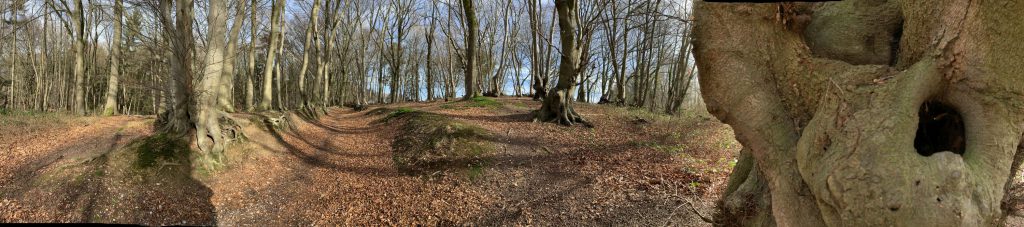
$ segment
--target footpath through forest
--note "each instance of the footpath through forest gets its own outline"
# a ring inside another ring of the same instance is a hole
[[[212,172],[191,166],[187,158],[153,158],[140,154],[141,141],[153,135],[153,117],[122,116],[101,118],[21,117],[0,121],[0,222],[104,222],[158,225],[405,225],[416,224],[439,225],[557,225],[567,223],[590,225],[707,226],[696,213],[709,217],[740,147],[728,127],[707,116],[688,114],[674,117],[623,108],[582,104],[577,109],[597,127],[570,127],[531,122],[530,112],[540,103],[515,97],[495,100],[399,104],[356,112],[347,108],[336,108],[314,121],[288,114],[286,127],[275,128],[260,121],[258,115],[234,114],[247,140],[227,150],[227,166]],[[428,113],[485,130],[488,149],[477,154],[475,161],[428,171],[410,172],[396,166],[396,142],[406,130],[403,118],[392,119],[397,113],[409,110]],[[148,167],[138,167],[142,159],[150,160]]]

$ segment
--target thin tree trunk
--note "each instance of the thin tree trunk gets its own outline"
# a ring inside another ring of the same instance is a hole
[[[256,20],[258,4],[258,0],[252,0],[250,10],[250,52],[248,58],[248,74],[246,80],[246,93],[245,102],[247,111],[252,111],[255,107],[254,99],[255,93],[254,78],[256,74],[256,59],[255,59],[257,51],[256,47],[257,33],[257,25],[258,21]]]

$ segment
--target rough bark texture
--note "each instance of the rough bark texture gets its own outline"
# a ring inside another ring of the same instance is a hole
[[[193,0],[176,0],[175,2],[165,1],[160,2],[161,20],[163,24],[165,37],[169,40],[171,50],[169,63],[172,75],[168,78],[168,86],[171,91],[166,103],[168,107],[165,113],[161,114],[161,119],[158,119],[158,124],[162,126],[161,131],[177,135],[186,135],[193,130],[195,124],[191,120],[195,113],[195,108],[193,83],[194,75],[192,70],[194,45],[191,33],[193,26]],[[176,13],[171,14],[172,10]]]
[[[701,90],[710,112],[733,128],[749,155],[743,154],[737,169],[731,182],[717,219],[719,224],[799,226],[997,226],[1005,214],[1000,206],[1024,127],[1024,47],[1017,42],[1024,39],[1024,20],[1019,19],[1024,5],[1012,2],[955,0],[929,1],[880,1],[860,0],[824,3],[735,4],[698,2],[695,7],[695,55],[701,76]],[[943,104],[962,117],[962,132],[953,127],[940,128],[940,132],[922,133],[919,124],[939,120],[942,116],[920,118],[919,112],[929,112],[926,102]],[[962,153],[946,152],[924,153],[918,137],[933,133],[962,133],[942,143],[961,141]]]
[[[535,121],[550,122],[556,122],[563,125],[571,125],[575,123],[582,123],[589,125],[573,108],[573,92],[575,88],[582,54],[582,48],[578,41],[578,2],[574,0],[556,0],[555,3],[558,14],[558,22],[560,30],[560,42],[562,53],[560,56],[559,77],[557,84],[548,93],[544,100],[540,110],[536,113]]]
[[[210,0],[207,19],[208,23],[208,44],[206,60],[205,75],[200,80],[199,91],[195,93],[198,105],[197,110],[197,117],[194,121],[196,132],[196,143],[206,159],[205,161],[212,164],[221,163],[221,154],[224,148],[223,144],[225,143],[220,124],[222,113],[218,102],[222,72],[224,65],[226,42],[225,38],[227,15],[227,0]]]
[[[74,112],[80,115],[84,115],[86,111],[85,100],[85,96],[84,79],[85,75],[84,56],[84,52],[86,43],[85,30],[85,22],[83,10],[83,5],[81,0],[74,0],[75,8],[72,12],[72,19],[74,26],[75,37],[74,49],[75,53],[74,74]]]
[[[465,42],[466,47],[465,62],[465,89],[466,93],[464,98],[467,99],[478,96],[479,91],[476,88],[476,79],[475,72],[476,64],[475,60],[476,58],[475,54],[477,43],[477,34],[478,26],[472,0],[464,0],[462,1],[466,18],[466,25],[467,25]]]

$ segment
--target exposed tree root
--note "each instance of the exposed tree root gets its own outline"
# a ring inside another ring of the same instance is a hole
[[[594,125],[587,121],[574,110],[571,100],[565,100],[568,98],[563,98],[563,91],[558,91],[545,98],[545,101],[541,108],[535,113],[534,122],[545,122],[556,123],[567,126],[571,126],[578,123],[590,127],[594,127]]]

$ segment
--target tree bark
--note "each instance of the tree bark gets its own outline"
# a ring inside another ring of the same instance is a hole
[[[536,0],[530,0],[529,2],[528,11],[530,19],[531,43],[531,76],[533,95],[533,100],[539,100],[546,96],[547,86],[547,80],[545,68],[547,67],[547,60],[541,56],[541,40],[540,13],[537,5],[540,3]]]
[[[257,51],[256,47],[257,31],[257,25],[258,21],[256,20],[258,4],[257,0],[252,0],[250,10],[250,52],[248,58],[248,74],[246,80],[246,90],[245,103],[247,112],[255,109],[255,88],[254,83],[256,72],[256,59],[255,59]]]
[[[302,65],[299,74],[298,83],[301,102],[301,106],[304,108],[309,105],[308,95],[305,87],[305,78],[309,63],[309,58],[310,52],[314,49],[310,46],[316,43],[312,44],[314,37],[320,35],[317,34],[318,28],[318,19],[320,8],[320,0],[314,0],[307,27],[303,47],[303,54]]]
[[[283,21],[281,19],[284,6],[288,0],[274,0],[272,8],[271,28],[270,33],[271,37],[268,42],[267,55],[264,66],[262,93],[262,98],[257,110],[271,110],[274,99],[273,90],[274,72],[276,63],[276,55],[278,51],[278,40],[282,33],[281,28]]]
[[[200,80],[199,91],[195,93],[197,101],[197,117],[194,121],[196,132],[196,143],[206,159],[207,163],[217,164],[222,163],[221,157],[223,150],[224,138],[221,131],[220,122],[222,116],[219,103],[221,76],[224,72],[226,41],[224,35],[226,31],[227,13],[227,0],[210,0],[207,19],[208,33],[205,75]]]
[[[723,206],[717,221],[721,224],[765,223],[756,221],[767,219],[779,226],[1000,226],[1005,214],[1000,207],[1024,127],[1024,87],[1019,86],[1024,77],[1019,58],[1024,60],[1024,47],[1017,43],[1024,38],[1024,24],[1016,14],[1024,10],[1024,5],[958,0],[923,3],[850,1],[825,3],[733,4],[697,2],[695,7],[694,52],[701,75],[700,87],[709,111],[732,128],[754,164],[750,171],[734,171],[733,175],[750,175],[744,179],[734,176],[722,203],[771,208],[746,212],[734,212],[738,206]],[[751,196],[760,188],[766,188],[767,196]],[[927,154],[929,147],[946,147],[950,148]],[[934,117],[929,112],[949,111]]]
[[[476,63],[475,61],[476,57],[475,55],[477,43],[477,35],[478,25],[472,0],[462,0],[466,23],[467,24],[465,43],[466,47],[465,62],[465,94],[464,99],[470,99],[479,95],[479,92],[476,88],[476,77],[475,73]]]
[[[582,45],[578,45],[579,40],[577,40],[579,31],[577,22],[579,21],[578,10],[578,2],[575,0],[556,0],[555,4],[558,14],[558,19],[560,39],[560,44],[562,52],[560,59],[558,83],[547,94],[540,109],[536,114],[534,121],[552,122],[556,122],[563,125],[572,125],[576,123],[582,123],[589,126],[589,124],[574,110],[572,97],[578,74],[582,53]]]
[[[223,111],[230,112],[235,112],[234,99],[234,89],[235,79],[237,75],[235,66],[237,54],[237,47],[240,41],[238,38],[245,20],[245,16],[246,0],[239,0],[236,6],[234,20],[233,18],[232,26],[228,32],[228,38],[224,54],[224,59],[223,72],[218,90],[218,104]]]
[[[117,111],[117,98],[119,74],[121,51],[122,21],[123,13],[123,0],[115,0],[114,13],[113,17],[114,24],[113,26],[114,30],[112,36],[111,52],[110,75],[108,79],[105,103],[103,109],[102,115],[107,116],[114,115]]]
[[[84,79],[85,75],[84,56],[84,52],[86,43],[85,30],[84,7],[81,0],[74,0],[75,8],[72,12],[72,19],[74,26],[75,36],[74,51],[75,49],[74,78],[74,105],[73,105],[75,113],[83,116],[86,112]]]

